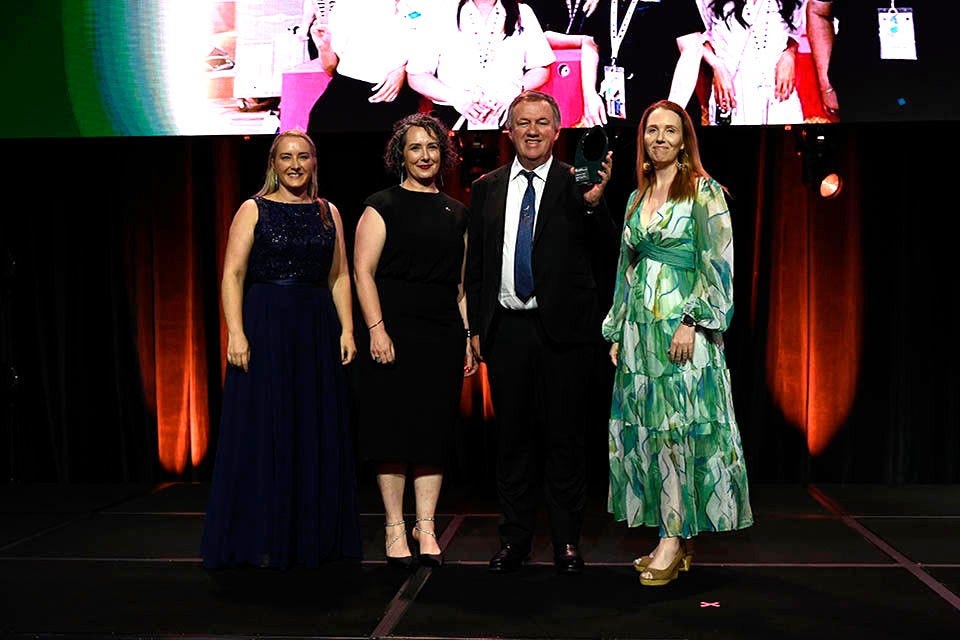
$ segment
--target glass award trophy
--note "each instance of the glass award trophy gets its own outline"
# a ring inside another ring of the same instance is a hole
[[[608,137],[603,127],[598,125],[586,130],[579,140],[576,150],[574,169],[575,180],[577,184],[593,184],[601,182],[599,171],[608,150]]]

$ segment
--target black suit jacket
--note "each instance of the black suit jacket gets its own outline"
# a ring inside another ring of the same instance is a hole
[[[594,211],[588,211],[580,186],[576,184],[569,165],[554,158],[546,180],[535,223],[532,262],[535,292],[542,323],[550,339],[558,343],[581,343],[599,340],[602,314],[598,310],[597,280],[593,271],[597,252],[616,252],[616,230],[603,199]],[[495,315],[499,308],[506,199],[511,165],[505,165],[475,180],[471,189],[469,238],[465,282],[470,325],[484,343],[492,339],[491,331]]]

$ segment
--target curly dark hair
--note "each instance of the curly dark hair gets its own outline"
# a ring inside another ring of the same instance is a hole
[[[421,127],[438,140],[440,151],[440,173],[446,173],[451,170],[459,163],[460,159],[457,146],[447,126],[441,121],[435,117],[426,113],[415,113],[405,117],[394,123],[391,136],[386,145],[384,156],[384,164],[387,171],[401,175],[404,167],[404,158],[405,136],[411,127]]]

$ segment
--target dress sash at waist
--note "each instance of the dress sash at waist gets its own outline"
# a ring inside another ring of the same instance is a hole
[[[668,248],[662,247],[646,240],[641,239],[638,243],[635,248],[640,258],[648,257],[664,264],[683,269],[690,270],[695,270],[695,257],[692,248]]]

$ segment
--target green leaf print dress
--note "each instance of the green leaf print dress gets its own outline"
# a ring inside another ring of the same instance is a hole
[[[629,526],[659,526],[661,536],[692,537],[703,531],[727,531],[749,527],[753,521],[741,441],[732,403],[730,378],[724,355],[722,333],[728,326],[733,314],[733,250],[730,214],[720,185],[710,178],[700,178],[695,199],[684,201],[667,200],[643,229],[640,218],[643,197],[634,190],[628,201],[627,211],[638,197],[641,201],[624,223],[613,304],[602,326],[605,339],[620,345],[614,382],[609,430],[610,482],[608,508],[617,521],[626,521]],[[692,359],[678,366],[667,357],[672,338],[684,313],[693,317],[697,325]]]

